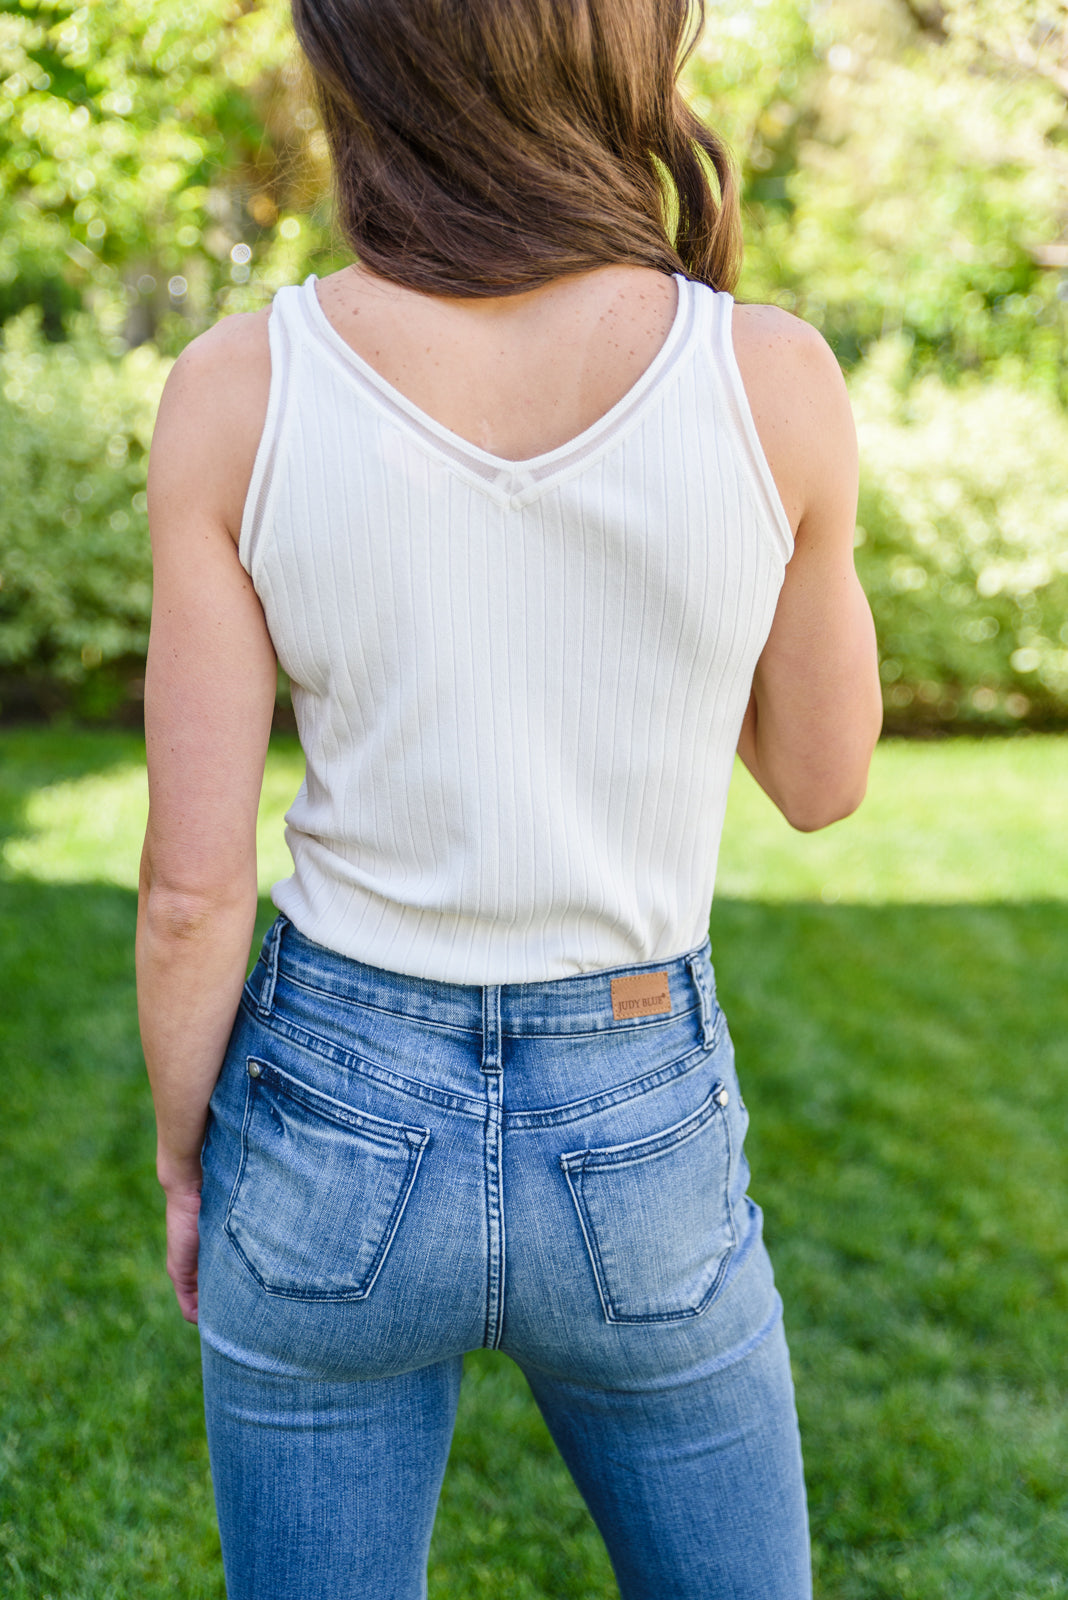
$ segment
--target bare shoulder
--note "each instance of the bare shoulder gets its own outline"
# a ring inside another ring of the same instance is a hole
[[[218,376],[236,363],[241,366],[265,362],[269,365],[268,322],[270,311],[266,309],[227,316],[193,339],[183,350],[175,362],[172,373],[182,373],[187,381],[210,376]]]
[[[236,539],[267,409],[270,387],[269,310],[228,316],[189,343],[172,366],[161,401],[150,461],[149,501],[159,504],[166,487],[182,482],[187,495],[194,495],[208,513],[214,512]]]
[[[735,353],[745,382],[773,384],[781,390],[785,384],[790,400],[804,399],[809,394],[816,399],[822,390],[843,390],[844,383],[837,360],[826,340],[811,324],[776,306],[735,304],[732,329]]]
[[[770,305],[735,305],[732,330],[734,350],[756,428],[790,521],[796,531],[814,494],[828,488],[828,475],[848,493],[856,473],[856,437],[844,379],[835,355],[819,331],[790,313]]]

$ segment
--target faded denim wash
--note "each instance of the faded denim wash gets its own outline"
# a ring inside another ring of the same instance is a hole
[[[205,1146],[201,1228],[200,1317],[210,1452],[230,1600],[417,1600],[426,1595],[427,1552],[454,1420],[464,1350],[497,1347],[518,1363],[605,1540],[624,1600],[805,1600],[811,1592],[800,1450],[781,1314],[742,1148],[747,1121],[707,950],[623,972],[668,971],[672,1013],[614,1018],[609,972],[533,984],[464,986],[403,977],[325,951],[279,917],[247,986],[212,1106]]]

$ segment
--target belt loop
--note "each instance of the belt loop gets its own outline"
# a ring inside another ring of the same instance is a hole
[[[501,1000],[500,985],[485,985],[482,990],[483,1014],[483,1050],[481,1068],[483,1073],[499,1073],[501,1069]]]
[[[271,1014],[278,973],[278,965],[281,939],[284,929],[288,924],[288,919],[280,913],[269,933],[263,957],[267,971],[266,979],[261,988],[257,1003],[257,1013],[261,1020],[267,1020]]]
[[[711,972],[706,949],[687,958],[687,965],[699,998],[702,1022],[704,1048],[711,1048],[714,1041],[716,1009],[711,978]]]

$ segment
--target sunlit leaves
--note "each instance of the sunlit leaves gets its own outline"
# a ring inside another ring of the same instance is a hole
[[[874,350],[852,384],[863,462],[858,564],[878,619],[888,713],[895,719],[942,721],[1006,721],[1054,716],[1068,703],[1068,416],[1025,377],[965,381],[950,386],[933,373],[909,384],[904,381],[908,351],[893,338]]]
[[[310,210],[326,196],[325,174],[307,157],[308,129],[302,125],[307,99],[280,0],[250,8],[233,0],[93,0],[85,6],[9,8],[0,21],[0,317],[31,301],[41,302],[45,282],[67,311],[73,302],[91,307],[105,331],[134,341],[152,334],[173,348],[229,304],[235,283],[264,304],[279,280],[273,257],[276,225],[294,210]],[[164,286],[177,275],[189,285],[180,307],[171,303]],[[246,244],[253,265],[235,273],[231,250]],[[135,285],[150,276],[157,286],[147,295]],[[307,247],[320,238],[318,226],[303,235]],[[280,252],[287,266],[294,256],[290,241]],[[47,330],[57,338],[63,326],[53,317]],[[182,313],[177,325],[168,322],[168,311]]]
[[[902,0],[842,0],[831,7],[798,0],[770,0],[742,7],[710,6],[708,39],[690,70],[704,111],[733,138],[745,181],[748,251],[741,292],[748,298],[776,300],[821,325],[847,365],[856,362],[870,343],[893,331],[911,341],[913,368],[975,369],[1010,355],[1026,359],[1033,375],[1068,399],[1068,118],[1068,7],[1060,0],[1041,11],[1029,0],[953,0],[945,5],[909,6]]]

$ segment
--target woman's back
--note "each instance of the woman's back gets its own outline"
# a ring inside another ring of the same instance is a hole
[[[571,325],[571,345],[551,337],[542,351],[498,313],[482,435],[512,434],[514,451],[564,435],[556,445],[517,460],[488,451],[442,423],[442,412],[475,428],[480,349],[447,348],[434,324],[452,320],[436,306],[411,309],[424,326],[403,334],[388,317],[383,338],[349,311],[373,364],[356,352],[325,313],[315,280],[278,294],[270,319],[271,402],[243,517],[240,548],[291,686],[308,776],[288,816],[294,876],[274,888],[275,902],[306,935],[339,953],[413,975],[458,982],[543,981],[577,972],[671,957],[703,943],[730,774],[754,666],[768,634],[793,536],[753,428],[731,341],[732,298],[678,277],[667,337],[623,395],[597,378],[597,352],[605,349],[603,285],[583,285],[587,319],[563,313],[554,330]],[[527,369],[528,414],[513,421],[500,396],[517,385],[500,363],[502,350]],[[546,374],[561,372],[562,430]],[[601,327],[590,325],[591,289],[601,289]],[[589,426],[576,427],[590,394],[599,401]],[[447,357],[460,379],[452,386],[439,373]]]
[[[414,406],[458,437],[501,459],[523,461],[553,450],[582,434],[627,394],[652,364],[670,332],[678,307],[676,285],[668,275],[646,268],[607,267],[554,282],[534,291],[493,299],[449,298],[419,293],[351,268],[317,281],[317,294],[324,316],[355,353]],[[801,410],[812,408],[813,358],[830,374],[825,347],[811,328],[774,307],[738,305],[733,313],[733,342],[756,428],[792,526],[796,527],[803,496],[802,463],[812,453]],[[229,316],[190,345],[180,358],[176,380],[186,371],[215,401],[205,463],[235,540],[268,405],[270,378],[268,311]]]
[[[676,308],[675,286],[669,276],[648,269],[623,267],[583,274],[513,297],[471,300],[422,294],[350,269],[322,280],[317,287],[322,310],[343,340],[394,388],[447,429],[489,453],[505,459],[526,460],[556,448],[582,433],[623,397],[653,361],[671,330]]]

